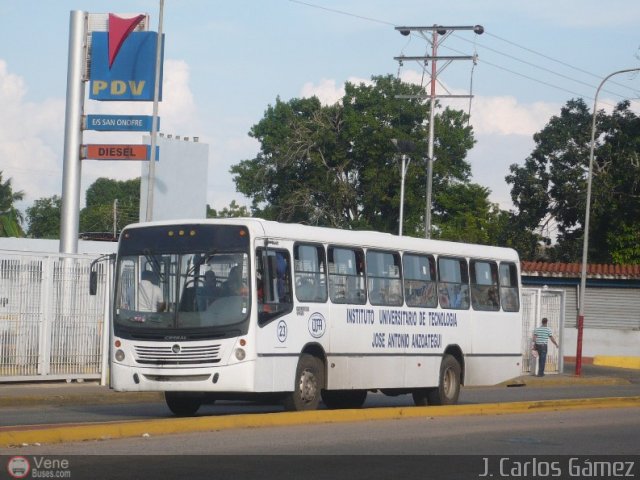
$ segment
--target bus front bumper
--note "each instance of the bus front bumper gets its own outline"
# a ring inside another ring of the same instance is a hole
[[[254,392],[254,383],[255,361],[246,361],[240,363],[224,366],[216,367],[180,369],[154,368],[124,365],[115,362],[111,363],[110,388],[119,391],[177,391],[212,392]]]

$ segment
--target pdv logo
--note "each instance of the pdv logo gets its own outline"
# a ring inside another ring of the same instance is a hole
[[[90,86],[90,98],[95,100],[140,101],[153,101],[155,80],[155,68],[157,45],[157,32],[134,32],[135,28],[146,17],[142,14],[132,18],[122,18],[109,13],[109,21],[108,32],[92,31]],[[161,68],[160,83],[160,99],[162,87],[162,70]]]

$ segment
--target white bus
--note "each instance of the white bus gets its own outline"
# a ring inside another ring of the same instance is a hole
[[[164,391],[169,409],[177,415],[194,415],[202,404],[220,399],[278,398],[288,410],[315,410],[321,401],[329,408],[357,408],[364,403],[368,390],[390,395],[411,394],[417,405],[456,403],[461,385],[490,385],[518,376],[521,368],[521,327],[519,258],[512,249],[395,236],[371,231],[349,231],[244,218],[134,224],[121,232],[117,256],[110,343],[110,387],[118,391]]]

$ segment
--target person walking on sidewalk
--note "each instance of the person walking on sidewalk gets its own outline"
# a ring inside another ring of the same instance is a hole
[[[551,340],[554,345],[559,349],[559,345],[553,336],[551,329],[547,326],[548,322],[548,318],[543,318],[540,326],[534,329],[533,334],[534,349],[538,352],[538,376],[543,378],[545,368],[548,346],[548,341]]]

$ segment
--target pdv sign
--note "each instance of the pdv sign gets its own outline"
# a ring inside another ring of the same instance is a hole
[[[92,31],[90,86],[90,99],[108,101],[153,101],[154,93],[157,32],[132,32],[135,24],[131,25],[135,19],[123,19],[110,15],[108,32]],[[128,21],[130,28],[119,29],[115,28]],[[160,77],[160,100],[162,97],[162,67]]]

